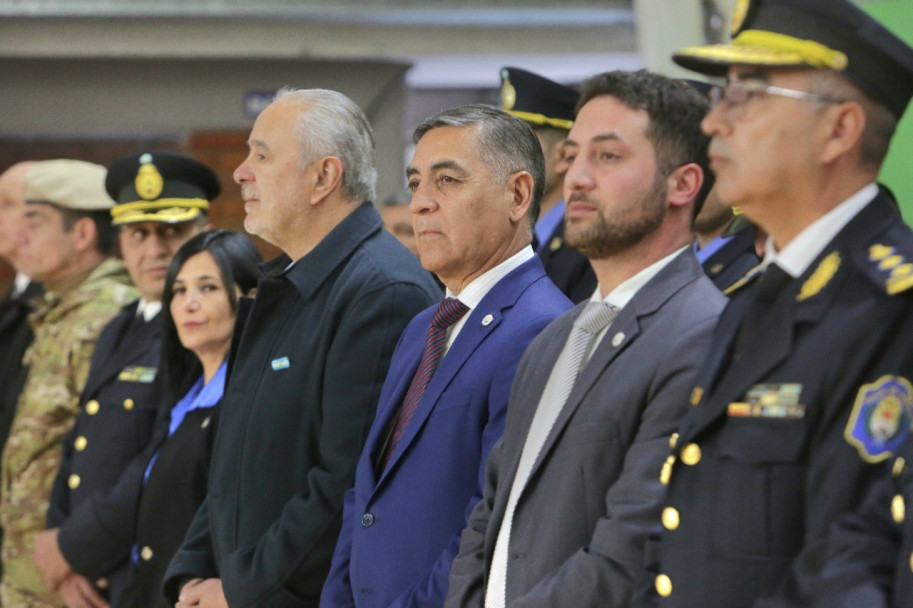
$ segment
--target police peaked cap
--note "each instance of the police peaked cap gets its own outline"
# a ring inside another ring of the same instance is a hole
[[[902,115],[913,92],[913,49],[862,10],[847,0],[739,0],[733,14],[732,43],[684,48],[673,55],[673,60],[684,68],[710,75],[723,76],[732,64],[776,67],[801,67],[831,70],[843,75],[882,104],[897,118]]]
[[[580,95],[573,89],[528,71],[513,67],[501,68],[501,95],[502,109],[515,116],[533,125],[570,130],[575,116],[575,108]]]
[[[221,191],[220,182],[214,171],[204,164],[190,157],[166,152],[144,152],[119,159],[109,167],[105,183],[106,190],[116,204],[111,211],[114,225],[150,221],[172,223],[188,221],[195,218],[208,209],[210,203]]]

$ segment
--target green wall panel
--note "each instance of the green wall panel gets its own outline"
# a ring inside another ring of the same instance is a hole
[[[908,108],[893,139],[889,153],[879,178],[892,189],[898,198],[904,217],[908,224],[913,224],[913,109]],[[876,18],[884,25],[909,44],[913,45],[913,0],[861,0],[856,3]]]

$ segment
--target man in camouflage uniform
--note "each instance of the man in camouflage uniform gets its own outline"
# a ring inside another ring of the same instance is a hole
[[[100,332],[121,307],[138,296],[121,261],[109,258],[114,243],[109,211],[113,203],[104,190],[105,167],[77,161],[57,160],[38,162],[27,172],[25,186],[25,226],[16,239],[21,270],[46,287],[46,296],[36,301],[36,310],[29,318],[35,337],[24,358],[30,368],[2,460],[2,495],[0,499],[0,520],[6,532],[1,549],[6,572],[0,588],[0,598],[5,606],[58,607],[63,603],[57,593],[47,588],[31,561],[35,534],[43,529],[52,482],[60,465],[61,443],[78,410],[78,399],[87,377],[91,355]]]
[[[209,202],[221,192],[218,177],[209,167],[187,156],[163,152],[144,152],[123,157],[109,167],[105,184],[116,205],[111,209],[112,223],[118,231],[119,249],[133,282],[143,296],[114,317],[102,332],[95,347],[88,379],[81,394],[79,412],[63,444],[61,465],[51,491],[46,530],[36,536],[34,560],[49,587],[59,590],[68,606],[96,605],[103,600],[88,581],[107,580],[107,598],[115,605],[129,578],[129,549],[124,550],[119,533],[133,530],[114,530],[110,524],[110,510],[102,501],[117,486],[121,496],[129,492],[132,502],[140,499],[135,486],[125,489],[116,484],[129,463],[148,445],[155,427],[162,393],[157,377],[161,357],[160,312],[167,268],[177,251],[189,238],[210,227],[207,213]],[[88,578],[86,582],[65,581],[72,576]],[[166,417],[173,403],[165,404]]]

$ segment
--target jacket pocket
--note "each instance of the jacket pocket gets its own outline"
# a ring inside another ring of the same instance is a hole
[[[804,533],[805,454],[807,426],[805,420],[756,418],[734,420],[730,418],[720,433],[714,460],[718,463],[715,498],[711,501],[712,519],[718,532],[713,535],[712,543],[716,553],[729,557],[772,558],[794,556],[802,546]]]

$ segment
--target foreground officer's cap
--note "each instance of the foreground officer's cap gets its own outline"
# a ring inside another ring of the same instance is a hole
[[[117,202],[111,213],[114,225],[152,221],[157,222],[174,223],[192,220],[208,209],[210,203],[221,191],[219,179],[212,170],[201,162],[186,156],[163,152],[144,152],[119,159],[109,167],[105,184],[108,194]]]
[[[26,202],[50,204],[58,208],[82,211],[98,211],[112,208],[113,202],[106,192],[104,185],[106,170],[103,166],[78,160],[58,159],[57,160],[37,161],[28,171],[25,176],[24,193]]]
[[[566,130],[571,130],[575,116],[575,108],[580,96],[575,90],[528,71],[512,67],[501,68],[501,101],[503,110],[535,126],[546,126]]]
[[[672,57],[683,68],[710,75],[723,76],[732,64],[776,67],[799,67],[830,70],[840,73],[885,106],[897,119],[902,115],[913,92],[913,49],[881,25],[873,18],[847,0],[739,0],[734,11],[730,44],[683,48]]]

